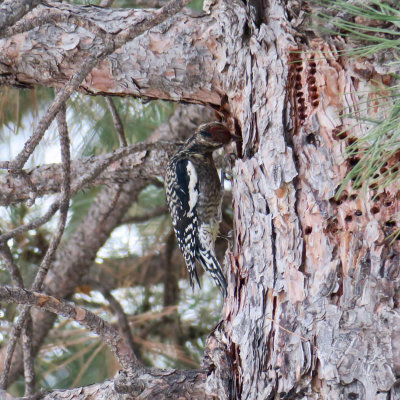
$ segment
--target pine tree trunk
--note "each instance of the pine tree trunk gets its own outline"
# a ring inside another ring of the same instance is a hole
[[[228,48],[226,65],[241,66],[230,70],[226,85],[231,108],[244,137],[242,158],[237,160],[233,171],[234,181],[233,187],[235,231],[234,247],[226,257],[230,277],[229,296],[224,308],[224,323],[209,341],[217,340],[229,356],[229,364],[221,361],[220,353],[216,353],[216,362],[232,369],[228,380],[217,368],[207,381],[211,392],[219,391],[220,398],[260,399],[278,398],[303,399],[398,399],[400,394],[396,381],[399,374],[399,348],[400,316],[398,310],[399,243],[384,239],[394,230],[393,216],[398,212],[398,189],[393,186],[373,200],[376,191],[361,193],[348,186],[338,201],[334,197],[337,190],[353,162],[343,159],[344,148],[363,132],[361,126],[354,126],[354,120],[343,116],[346,106],[353,112],[360,108],[358,104],[374,96],[366,94],[372,78],[383,83],[387,77],[380,77],[368,62],[361,64],[338,56],[335,48],[320,40],[307,40],[305,45],[297,45],[288,28],[285,6],[277,1],[269,4],[265,24],[258,28],[250,24],[251,35],[248,40],[248,19],[236,9],[235,33],[235,49]]]

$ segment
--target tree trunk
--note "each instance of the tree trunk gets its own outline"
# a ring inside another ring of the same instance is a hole
[[[182,14],[130,43],[104,61],[86,80],[80,89],[92,93],[142,96],[207,104],[218,109],[244,139],[233,169],[234,244],[225,257],[229,286],[221,323],[210,337],[204,364],[209,370],[206,386],[209,394],[222,399],[400,399],[400,387],[395,383],[400,374],[400,317],[398,309],[400,245],[384,239],[395,229],[394,215],[399,212],[398,189],[392,186],[373,200],[374,191],[360,193],[348,186],[339,201],[334,198],[337,189],[352,165],[342,157],[345,147],[363,133],[363,128],[344,115],[344,107],[357,111],[357,104],[370,95],[365,93],[372,80],[385,82],[386,77],[378,75],[371,63],[359,63],[339,56],[335,47],[319,39],[298,36],[294,30],[296,20],[287,13],[295,8],[295,3],[271,0],[265,9],[249,7],[238,1],[207,3],[209,14],[198,17]],[[0,42],[1,71],[20,85],[41,84],[59,86],[72,73],[76,59],[85,59],[81,44],[95,40],[81,27],[71,33],[62,24],[41,27]],[[85,18],[94,21],[112,33],[115,25],[127,23],[134,14],[118,10],[106,13],[98,8],[85,8]],[[53,4],[54,8],[65,15],[83,12],[79,6]],[[44,6],[34,12],[43,13]],[[42,45],[33,48],[33,41]]]

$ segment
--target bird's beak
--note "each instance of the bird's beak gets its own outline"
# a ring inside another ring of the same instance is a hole
[[[235,134],[231,134],[231,140],[235,142],[242,142],[243,140],[241,136]]]

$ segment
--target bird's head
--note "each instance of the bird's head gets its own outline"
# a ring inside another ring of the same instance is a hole
[[[226,126],[221,123],[217,122],[213,122],[200,125],[196,131],[194,138],[197,145],[206,149],[208,149],[208,151],[212,151],[230,143],[232,141],[238,141],[242,139],[238,136],[232,134]]]

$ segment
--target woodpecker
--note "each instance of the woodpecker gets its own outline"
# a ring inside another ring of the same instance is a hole
[[[222,186],[212,156],[213,151],[239,138],[231,133],[223,124],[216,122],[211,122],[198,127],[195,133],[190,137],[170,160],[167,167],[165,181],[166,197],[179,247],[183,254],[189,273],[190,284],[194,289],[194,279],[200,285],[196,267],[196,259],[211,276],[225,297],[227,284],[220,264],[216,256],[214,247],[221,217]]]

